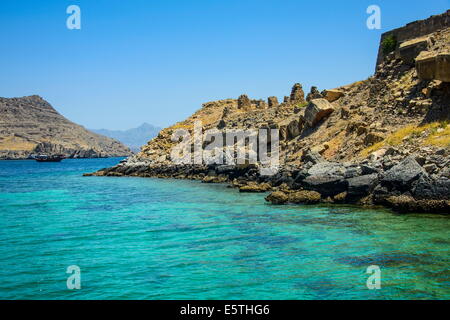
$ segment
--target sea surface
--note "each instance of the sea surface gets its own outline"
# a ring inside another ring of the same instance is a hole
[[[398,215],[386,210],[373,210],[344,206],[273,206],[265,203],[263,194],[242,194],[223,185],[206,185],[198,182],[141,178],[82,177],[82,173],[89,172],[116,164],[120,159],[65,160],[60,163],[39,163],[32,161],[0,161],[0,299],[305,299],[450,299],[450,236],[450,219],[444,216],[422,215]],[[369,290],[366,283],[370,275],[365,272],[370,265],[378,265],[381,271],[381,290]],[[80,289],[68,290],[66,268],[76,265],[80,268]]]

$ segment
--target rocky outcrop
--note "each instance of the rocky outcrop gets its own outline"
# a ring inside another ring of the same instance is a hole
[[[268,104],[269,108],[275,108],[279,106],[279,105],[277,97],[276,97],[273,96],[268,98]]]
[[[423,37],[421,38],[414,39],[401,43],[399,47],[399,54],[404,63],[414,65],[416,57],[423,51],[426,51],[429,47],[430,41],[430,37]]]
[[[116,140],[96,134],[68,120],[61,115],[46,101],[38,96],[30,96],[21,98],[0,98],[0,159],[25,159],[34,154],[44,153],[50,155],[61,154],[69,158],[83,158],[125,156],[130,156],[132,151]]]
[[[292,104],[300,104],[305,102],[304,92],[301,84],[297,83],[293,86],[293,87],[291,91],[291,96],[290,94],[289,102]]]
[[[334,107],[325,99],[314,99],[316,100],[311,100],[306,108],[304,117],[307,124],[311,127],[313,127],[323,119],[327,117],[334,111]]]
[[[251,102],[247,95],[241,95],[238,99],[238,109],[247,109],[251,108]]]
[[[318,87],[313,86],[312,88],[311,86],[310,94],[309,92],[306,98],[307,103],[308,102],[314,99],[319,99],[323,98],[323,96],[319,91],[317,88]]]
[[[439,80],[445,82],[450,82],[450,51],[448,52],[436,53],[434,52],[422,51],[416,60],[416,67],[418,74],[419,78],[423,80]]]
[[[331,89],[329,90],[324,90],[322,93],[322,94],[327,101],[331,103],[336,101],[345,95],[344,91]]]

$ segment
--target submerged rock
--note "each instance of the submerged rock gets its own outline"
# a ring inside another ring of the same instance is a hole
[[[313,191],[310,191],[302,190],[289,194],[288,201],[295,204],[316,204],[320,202],[321,200],[321,194],[317,192]]]
[[[279,191],[275,191],[266,197],[265,200],[272,203],[272,204],[276,204],[278,205],[287,203],[289,199],[288,195],[286,193]]]

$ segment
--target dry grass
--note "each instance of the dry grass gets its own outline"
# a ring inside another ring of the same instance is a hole
[[[400,129],[388,136],[385,140],[367,148],[361,151],[360,156],[366,157],[372,153],[386,146],[397,146],[401,144],[406,140],[419,139],[425,131],[427,133],[427,137],[422,141],[422,145],[448,147],[450,146],[450,125],[445,121],[443,122],[435,122],[421,126],[409,125]]]
[[[439,124],[439,125],[432,128],[431,133],[424,141],[423,144],[426,145],[431,145],[443,147],[450,147],[450,125],[446,122],[444,122]]]
[[[21,151],[32,151],[36,147],[36,143],[27,140],[19,137],[13,136],[8,136],[10,137],[6,137],[1,141],[0,142],[0,150]]]

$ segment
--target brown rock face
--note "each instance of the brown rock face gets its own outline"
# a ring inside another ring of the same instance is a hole
[[[289,102],[293,104],[296,103],[305,103],[304,92],[301,84],[297,83],[293,86],[289,100]]]
[[[450,52],[434,53],[432,52],[422,51],[416,60],[416,67],[418,74],[419,78],[423,80],[439,80],[445,82],[450,82]]]
[[[0,98],[0,159],[22,159],[38,153],[55,154],[62,154],[67,157],[76,158],[108,157],[115,156],[126,156],[131,155],[130,150],[119,142],[113,139],[93,133],[63,117],[46,101],[38,96],[31,96],[20,98]]]
[[[321,200],[321,194],[317,192],[313,191],[311,191],[302,190],[296,192],[289,195],[289,202],[297,204],[303,204],[301,203],[308,204],[316,204],[320,202]]]
[[[283,204],[287,203],[289,199],[287,195],[283,192],[279,191],[277,191],[272,193],[264,199],[267,199],[265,200],[272,203],[273,204]]]
[[[256,100],[255,103],[257,108],[260,109],[266,109],[268,108],[268,104],[263,100]]]
[[[248,97],[248,96],[244,94],[245,95],[241,95],[238,99],[238,109],[246,109],[251,108],[251,101]]]
[[[277,97],[276,97],[273,96],[268,98],[268,104],[269,108],[278,107],[279,103]]]
[[[310,102],[305,111],[305,120],[307,124],[311,127],[313,127],[323,119],[327,117],[334,111],[334,107],[327,100],[323,99],[316,99],[311,101]]]
[[[323,95],[324,93],[324,98],[331,103],[338,100],[339,99],[344,96],[345,96],[345,93],[343,91],[337,90],[324,90]]]
[[[423,51],[427,50],[430,42],[429,37],[421,37],[423,38],[418,38],[411,40],[403,42],[400,46],[398,51],[401,58],[406,64],[414,65],[415,60],[418,55]]]
[[[280,130],[280,139],[283,140],[291,140],[300,135],[302,131],[304,123],[304,121],[302,117],[296,117],[298,118],[293,118],[287,119],[283,121],[279,124]]]

